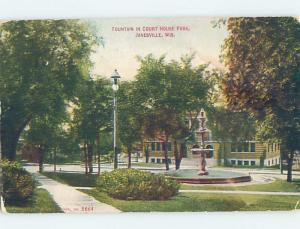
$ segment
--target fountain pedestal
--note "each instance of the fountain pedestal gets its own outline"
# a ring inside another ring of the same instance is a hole
[[[206,152],[204,151],[200,151],[199,156],[199,170],[198,175],[208,175],[208,171],[206,171],[206,159],[205,161],[206,156]]]

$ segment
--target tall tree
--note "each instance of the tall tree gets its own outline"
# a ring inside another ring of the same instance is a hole
[[[232,109],[249,112],[259,120],[258,126],[261,127],[259,136],[278,139],[285,150],[288,163],[288,171],[287,180],[292,182],[292,166],[295,152],[300,149],[300,70],[300,24],[297,19],[290,17],[274,17],[270,18],[229,18],[227,24],[229,35],[224,44],[224,53],[223,57],[229,73],[225,75],[224,84],[224,92],[228,104]]]
[[[63,129],[62,122],[63,124],[63,116],[58,114],[53,115],[45,115],[44,117],[40,117],[32,119],[26,129],[23,133],[24,141],[25,139],[25,144],[29,144],[32,146],[34,146],[38,153],[39,163],[39,172],[43,172],[43,165],[46,154],[52,151],[55,151],[59,144],[59,143],[64,137],[66,133]]]
[[[164,144],[166,145],[169,140],[173,139],[180,140],[184,144],[187,135],[191,134],[196,125],[197,120],[197,116],[200,112],[201,108],[208,109],[210,106],[209,99],[209,94],[210,86],[206,79],[209,75],[207,69],[207,65],[201,65],[194,68],[191,63],[194,56],[186,56],[182,57],[180,62],[172,61],[166,64],[164,55],[156,60],[151,54],[143,58],[139,58],[141,65],[136,76],[137,82],[137,95],[143,108],[145,115],[144,129],[146,134],[151,137],[158,133],[164,135]],[[168,158],[168,149],[164,146],[164,152],[166,167],[167,171],[169,169]],[[188,132],[182,123],[190,119],[192,124]],[[182,158],[175,156],[176,160],[176,167],[178,168]],[[176,155],[177,150],[173,151]],[[180,129],[183,132],[179,133]]]
[[[124,82],[120,85],[120,89],[118,92],[118,134],[121,144],[124,146],[128,156],[128,168],[131,168],[132,151],[141,143],[142,139],[142,130],[141,126],[143,114],[142,113],[142,108],[139,102],[138,98],[134,92],[135,88],[135,81],[131,82]]]
[[[32,119],[36,117],[42,117],[47,114],[51,113],[55,113],[64,108],[66,103],[73,97],[82,76],[86,74],[91,63],[89,58],[95,44],[97,44],[97,39],[89,30],[87,25],[78,20],[32,20],[22,21],[7,21],[0,25],[0,99],[2,103],[2,115],[1,142],[3,157],[12,160],[16,157],[16,149],[20,134]]]
[[[91,79],[82,81],[80,90],[77,98],[74,103],[74,107],[73,114],[74,112],[73,123],[73,128],[77,134],[78,137],[84,145],[84,159],[88,168],[88,172],[91,173],[93,172],[93,157],[95,148],[97,149],[98,165],[98,172],[100,173],[100,131],[106,131],[111,128],[111,121],[112,108],[111,103],[112,99],[111,92],[111,85],[109,81],[100,77],[99,79],[93,80]]]

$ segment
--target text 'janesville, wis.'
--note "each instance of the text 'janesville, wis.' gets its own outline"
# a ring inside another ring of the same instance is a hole
[[[174,38],[177,31],[178,32],[188,32],[190,31],[190,27],[185,25],[181,26],[139,26],[135,27],[129,26],[122,26],[118,27],[113,26],[112,29],[113,32],[135,32],[135,37],[142,38],[160,38],[167,37]]]

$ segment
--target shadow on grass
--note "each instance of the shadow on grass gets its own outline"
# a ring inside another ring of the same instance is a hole
[[[71,186],[80,187],[95,187],[97,178],[99,176],[96,174],[86,174],[88,175],[81,173],[74,173],[56,172],[57,173],[51,172],[43,172],[42,174],[50,178],[62,183],[67,184]]]
[[[11,205],[6,205],[6,209],[8,213],[62,213],[63,211],[59,208],[50,195],[46,190],[41,188],[37,188],[35,191],[33,196],[28,202]]]

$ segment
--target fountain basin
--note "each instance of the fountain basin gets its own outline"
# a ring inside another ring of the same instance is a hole
[[[208,175],[204,175],[202,176],[198,175],[199,171],[195,169],[180,169],[182,170],[172,171],[169,172],[165,175],[175,180],[180,183],[197,184],[228,184],[233,183],[250,182],[251,180],[251,176],[243,174],[243,173],[234,172],[221,170],[216,170],[210,169]]]

